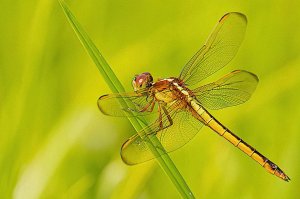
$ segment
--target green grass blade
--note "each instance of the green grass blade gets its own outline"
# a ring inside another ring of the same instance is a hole
[[[124,92],[124,88],[100,52],[76,19],[69,8],[67,4],[63,1],[59,0],[61,6],[71,25],[79,39],[96,65],[107,84],[113,92]],[[163,148],[160,143],[156,136],[151,136],[150,138],[146,137],[146,141],[148,146],[155,155],[159,157],[157,160],[161,167],[165,172],[171,180],[183,198],[194,198],[192,193],[185,181],[179,172],[175,165],[167,154],[163,154],[160,150],[157,150],[155,146],[160,146],[158,147]],[[138,132],[145,126],[143,118],[138,119],[134,117],[128,117],[129,120],[137,132]],[[125,107],[128,105],[123,101],[119,102]]]

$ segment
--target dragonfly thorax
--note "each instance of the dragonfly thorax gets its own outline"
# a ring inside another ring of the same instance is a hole
[[[152,88],[155,97],[157,101],[161,101],[167,103],[171,103],[180,99],[182,101],[187,102],[191,100],[193,95],[191,91],[186,87],[184,85],[178,78],[167,78],[165,79],[161,79],[153,84],[153,90]]]
[[[140,91],[138,90],[143,89],[151,87],[153,83],[153,79],[152,75],[148,72],[145,72],[138,75],[135,75],[135,76],[132,81],[132,85],[134,89],[135,92]]]

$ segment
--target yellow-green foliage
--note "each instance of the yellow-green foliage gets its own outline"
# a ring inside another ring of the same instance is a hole
[[[221,198],[297,198],[299,185],[300,115],[299,73],[300,61],[300,16],[299,12],[300,2],[295,1],[190,1],[96,1],[68,1],[77,18],[94,41],[128,92],[132,89],[130,85],[132,77],[136,74],[147,71],[152,73],[155,78],[173,76],[178,76],[182,67],[203,44],[215,24],[223,14],[232,11],[243,12],[248,18],[248,26],[245,39],[235,60],[208,80],[213,80],[235,69],[245,69],[257,74],[260,80],[257,90],[249,102],[239,106],[212,112],[212,114],[229,128],[276,163],[291,177],[292,181],[287,183],[267,173],[257,164],[206,127],[189,144],[170,155],[196,197],[208,199]],[[154,160],[137,166],[129,167],[122,162],[119,156],[119,150],[122,143],[135,132],[127,119],[105,117],[97,110],[96,101],[100,95],[111,92],[107,85],[75,35],[57,1],[51,0],[32,1],[1,1],[0,24],[0,164],[0,198],[7,198],[144,198],[180,198],[178,191]]]

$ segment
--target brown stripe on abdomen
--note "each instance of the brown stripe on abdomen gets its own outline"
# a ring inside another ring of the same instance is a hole
[[[228,129],[218,121],[207,111],[197,103],[193,102],[191,104],[194,109],[198,114],[197,119],[198,119],[202,122],[208,126],[214,131],[227,140],[246,154],[261,165],[262,166],[269,172],[272,174],[277,176],[282,179],[286,181],[289,181],[290,179],[278,166],[256,150],[256,149],[251,146],[244,141]]]

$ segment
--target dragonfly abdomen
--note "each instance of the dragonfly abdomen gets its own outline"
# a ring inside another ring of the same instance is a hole
[[[195,100],[191,100],[190,104],[194,110],[197,114],[196,118],[198,119],[217,133],[221,136],[223,137],[250,157],[257,162],[263,167],[270,173],[277,176],[282,179],[286,181],[289,181],[290,179],[278,166],[263,155],[260,153],[254,148],[248,144],[228,129],[217,120]]]

